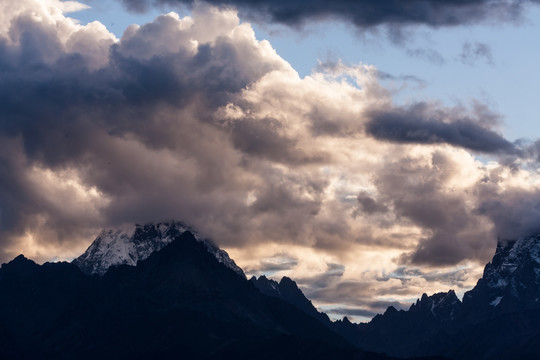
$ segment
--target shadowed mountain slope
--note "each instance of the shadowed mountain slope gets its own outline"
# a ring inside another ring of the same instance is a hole
[[[276,298],[264,295],[242,276],[219,261],[203,242],[197,240],[190,231],[185,231],[160,250],[139,261],[136,266],[123,265],[112,267],[102,276],[90,276],[83,273],[76,265],[67,263],[47,263],[41,266],[21,256],[0,268],[0,354],[9,359],[45,358],[66,359],[129,359],[167,358],[195,359],[386,359],[387,357],[358,350],[317,320],[301,311],[295,306]]]

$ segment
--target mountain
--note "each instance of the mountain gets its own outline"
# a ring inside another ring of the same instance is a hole
[[[312,303],[303,293],[298,286],[295,281],[287,277],[283,277],[279,282],[269,279],[263,275],[258,278],[254,276],[249,280],[260,292],[268,296],[276,298],[295,306],[306,314],[317,320],[325,326],[338,334],[352,344],[358,345],[359,342],[358,325],[350,322],[346,317],[343,320],[331,321],[327,314],[318,311]],[[380,352],[386,352],[384,350],[376,349]]]
[[[406,311],[389,307],[384,314],[378,315],[367,324],[358,324],[353,336],[349,336],[357,346],[373,351],[384,352],[396,356],[411,356],[440,355],[454,359],[537,359],[540,346],[540,235],[513,240],[499,241],[495,254],[491,262],[486,265],[482,276],[474,288],[464,294],[462,303],[451,289],[448,293],[440,293],[429,296],[425,294]]]
[[[540,235],[512,241],[500,241],[492,261],[486,265],[483,275],[474,288],[466,293],[462,303],[452,290],[431,295],[424,294],[406,311],[391,307],[368,323],[354,324],[347,319],[332,321],[323,313],[318,312],[292,279],[285,277],[278,282],[263,276],[247,280],[243,272],[226,253],[179,222],[135,225],[132,229],[103,231],[85,253],[71,263],[47,263],[39,265],[21,255],[0,268],[0,354],[7,359],[51,358],[112,359],[184,358],[189,359],[390,359],[384,353],[394,356],[458,359],[462,360],[483,359],[537,359],[540,348]]]
[[[104,275],[111,266],[126,265],[135,266],[138,261],[148,258],[152,253],[160,250],[179,236],[188,231],[192,233],[196,239],[204,244],[209,252],[213,254],[217,260],[244,277],[243,270],[237,266],[225,251],[220,249],[207,239],[203,239],[188,226],[181,222],[172,221],[154,224],[138,225],[123,229],[111,229],[103,230],[85,252],[73,261],[85,274]]]
[[[482,277],[474,288],[465,294],[463,300],[464,311],[469,318],[475,322],[495,316],[499,314],[509,313],[526,309],[540,309],[540,236],[536,236],[512,241],[500,241],[497,246],[496,252],[491,262],[486,265]]]
[[[297,307],[305,313],[320,321],[329,327],[331,322],[327,315],[318,311],[313,305],[309,299],[307,299],[296,283],[291,279],[287,277],[282,278],[279,283],[275,280],[269,279],[263,275],[258,278],[252,277],[250,281],[260,292],[268,296],[274,297],[284,301]]]
[[[368,323],[358,325],[357,340],[357,345],[373,351],[385,352],[397,356],[405,357],[414,355],[418,356],[435,355],[437,351],[432,351],[428,344],[434,336],[440,333],[455,330],[455,321],[461,317],[461,304],[454,291],[450,290],[446,293],[439,293],[429,296],[423,294],[421,298],[406,311],[398,310],[391,306],[381,315],[377,315]]]
[[[53,358],[58,359],[147,359],[151,358],[214,359],[388,359],[388,357],[358,350],[337,334],[293,305],[278,298],[265,295],[239,273],[218,259],[205,242],[200,241],[189,231],[171,232],[171,241],[144,259],[138,259],[136,266],[126,264],[110,267],[101,277],[82,272],[75,263],[46,263],[40,266],[21,255],[0,268],[0,354],[7,359]],[[157,224],[134,231],[133,238],[146,233],[153,242]],[[126,239],[120,235],[114,238]]]

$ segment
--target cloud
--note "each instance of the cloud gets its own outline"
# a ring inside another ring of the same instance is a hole
[[[368,193],[364,192],[363,192],[358,195],[357,199],[360,206],[361,211],[365,212],[363,213],[371,214],[379,212],[387,212],[388,210],[387,206],[383,204],[379,203],[371,197],[370,197]]]
[[[96,22],[84,26],[65,16],[59,2],[24,0],[4,10],[0,30],[0,231],[0,261],[6,261],[22,252],[36,260],[67,259],[80,254],[102,227],[176,219],[186,222],[227,249],[240,264],[252,270],[297,278],[307,295],[318,303],[380,311],[373,301],[406,303],[428,289],[445,291],[453,270],[466,264],[478,268],[491,257],[497,236],[514,237],[536,231],[539,187],[534,165],[538,158],[538,144],[511,143],[498,133],[499,117],[483,105],[448,108],[432,102],[400,107],[393,102],[392,93],[381,84],[381,73],[372,65],[323,64],[304,79],[265,41],[257,40],[250,24],[242,23],[233,9],[197,6],[189,18],[168,13],[145,25],[128,27],[120,40]],[[400,278],[380,279],[405,265],[423,270],[417,274],[408,274],[406,290]],[[464,286],[473,284],[475,271],[469,269],[452,280]],[[481,163],[474,153],[492,154],[493,162]],[[438,269],[440,276],[430,276],[428,269]]]
[[[338,307],[336,308],[324,309],[327,314],[332,315],[336,315],[336,317],[351,316],[357,316],[357,317],[370,319],[377,315],[377,312],[372,311],[359,308],[348,308]]]
[[[426,103],[417,103],[405,108],[400,108],[392,110],[374,111],[371,115],[371,119],[366,125],[366,132],[378,139],[395,142],[425,144],[445,143],[484,153],[501,153],[516,154],[518,151],[514,145],[489,127],[491,121],[486,123],[485,119],[479,118],[462,117],[460,109],[445,109]]]
[[[519,186],[512,186],[502,192],[497,183],[501,180],[500,176],[503,175],[496,172],[489,177],[486,177],[478,187],[479,195],[480,199],[478,207],[478,213],[487,216],[492,219],[495,227],[497,236],[501,239],[505,240],[510,239],[515,239],[517,233],[521,236],[532,236],[540,233],[540,226],[538,222],[540,214],[540,193],[535,185],[530,188]]]
[[[3,137],[16,144],[5,151],[7,159],[20,159],[17,184],[24,184],[33,169],[65,174],[82,189],[95,192],[91,226],[180,218],[220,238],[223,245],[237,246],[254,241],[297,242],[340,253],[357,243],[406,248],[395,241],[398,224],[404,221],[414,235],[408,242],[420,242],[411,261],[449,264],[478,255],[452,243],[452,225],[465,228],[478,226],[477,220],[444,214],[447,203],[455,204],[457,215],[474,213],[464,193],[450,195],[440,190],[449,172],[458,167],[450,152],[426,148],[423,155],[432,159],[432,165],[415,168],[415,158],[403,144],[445,144],[491,153],[515,151],[512,145],[493,130],[493,115],[476,109],[473,114],[428,103],[402,108],[391,105],[390,93],[380,86],[378,69],[367,65],[348,67],[340,63],[322,65],[313,75],[303,79],[264,41],[257,41],[249,25],[240,23],[235,11],[200,6],[191,17],[180,18],[176,13],[164,14],[145,26],[131,26],[119,41],[96,22],[83,27],[47,8],[39,21],[23,12],[14,14],[1,47],[2,61],[9,65],[0,91],[4,112],[0,129]],[[10,200],[10,220],[3,229],[14,236],[39,232],[40,226],[27,220],[38,215],[45,223],[66,225],[73,220],[68,213],[58,217],[59,199],[40,199],[37,215],[22,207],[27,201]],[[14,189],[12,197],[31,197],[30,204],[50,189]],[[402,155],[389,162],[370,154],[374,148],[389,155],[397,151]],[[400,171],[402,178],[433,179],[410,187],[408,182],[394,182]],[[350,163],[354,154],[365,154],[356,166]],[[344,176],[350,183],[335,187]],[[375,186],[375,193],[358,189]],[[375,221],[382,229],[375,229],[368,221]],[[373,138],[363,136],[364,127]],[[90,204],[81,201],[81,210]]]
[[[488,64],[493,64],[493,58],[491,49],[488,44],[477,42],[472,43],[470,42],[466,42],[462,45],[462,49],[458,59],[464,64],[473,65],[477,62],[482,59]]]
[[[446,63],[445,59],[440,53],[433,49],[427,48],[417,48],[415,49],[408,49],[406,53],[408,56],[425,60],[432,63],[436,65],[442,65]]]
[[[440,282],[447,285],[450,288],[466,288],[466,283],[468,279],[470,269],[462,267],[460,268],[442,271],[438,270],[425,271],[419,268],[409,267],[399,267],[392,272],[384,275],[377,279],[379,281],[388,281],[391,279],[397,279],[401,281],[403,285],[405,285],[412,280],[416,278],[421,278],[429,282]]]
[[[208,0],[207,3],[218,6],[231,6],[240,9],[241,13],[252,18],[296,26],[301,24],[308,20],[313,20],[331,18],[338,18],[346,20],[361,28],[367,28],[383,24],[396,25],[409,25],[422,24],[434,27],[472,24],[482,21],[515,21],[520,18],[526,5],[537,1],[502,1],[472,0],[466,1],[446,0],[442,1],[432,0],[412,0],[407,2],[391,0],[373,2],[365,0],[359,1],[342,0],[329,2],[320,0],[310,2],[308,7],[303,1],[275,1],[263,0],[254,2],[243,0]],[[192,5],[194,0],[122,0],[127,7],[135,11],[142,11],[155,4],[182,5]]]
[[[260,263],[255,267],[248,267],[244,268],[245,272],[249,274],[258,276],[263,274],[267,275],[271,275],[276,272],[290,270],[297,266],[299,262],[297,258],[289,256],[285,254],[275,254],[275,255],[261,259]]]

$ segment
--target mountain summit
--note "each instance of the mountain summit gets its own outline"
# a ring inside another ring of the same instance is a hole
[[[145,260],[153,253],[160,250],[176,238],[189,231],[193,234],[196,239],[204,244],[209,252],[213,254],[217,260],[240,275],[245,278],[244,272],[229,256],[225,251],[220,249],[209,240],[201,238],[193,229],[181,222],[176,221],[153,223],[142,225],[137,224],[131,227],[122,229],[109,229],[103,230],[85,252],[73,261],[84,273],[91,274],[104,275],[111,266],[127,265],[134,266],[141,260]]]
[[[476,320],[492,317],[496,314],[508,313],[525,309],[540,308],[540,235],[511,241],[499,241],[495,254],[491,262],[486,265],[482,277],[474,288],[466,293],[463,299],[464,311]]]

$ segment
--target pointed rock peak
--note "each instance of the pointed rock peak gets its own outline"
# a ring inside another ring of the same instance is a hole
[[[12,262],[27,261],[32,261],[28,259],[22,254],[20,254],[12,260]]]
[[[454,301],[460,301],[455,292],[452,288],[446,295],[445,298],[445,300]]]
[[[279,285],[282,286],[298,288],[297,283],[288,277],[285,276],[280,280]]]
[[[260,275],[258,278],[255,276],[254,276],[250,279],[254,282],[264,286],[270,286],[273,288],[277,289],[279,285],[280,284],[276,281],[272,279],[268,278],[264,275]]]
[[[461,302],[453,290],[451,290],[447,292],[443,292],[434,294],[430,297],[433,302],[432,301],[432,306],[436,308],[439,307],[453,307],[461,304]]]
[[[460,302],[460,301],[456,294],[454,290],[450,290],[447,292],[441,292],[430,295],[432,296],[427,296],[427,294],[423,294],[420,301],[417,300],[416,304],[428,304],[432,306],[437,306],[440,304],[451,304],[456,302]]]
[[[351,323],[347,316],[344,316],[342,322],[343,320],[343,323],[347,324],[351,324]]]
[[[20,254],[8,263],[2,265],[2,268],[11,268],[15,267],[17,268],[24,267],[28,267],[39,266],[33,261],[27,258],[22,254]]]
[[[274,297],[282,298],[282,296],[279,285],[275,280],[269,279],[265,276],[261,275],[258,279],[254,275],[250,280],[260,292],[266,295]]]
[[[399,311],[393,306],[389,306],[386,310],[384,314],[385,315],[396,313]]]
[[[20,254],[11,261],[10,264],[30,264],[37,265],[35,262],[27,258],[22,254]]]
[[[301,290],[298,286],[296,282],[291,279],[287,277],[283,277],[280,281],[279,284],[279,288],[282,293],[286,293],[288,297],[294,297],[298,299],[298,301],[304,301],[304,300],[308,301]]]

